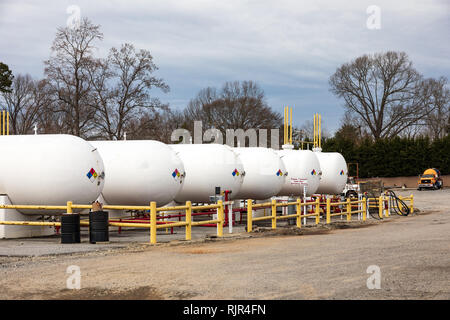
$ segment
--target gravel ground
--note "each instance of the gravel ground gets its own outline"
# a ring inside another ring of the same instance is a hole
[[[199,239],[189,243],[180,241],[152,246],[142,243],[134,243],[118,248],[111,247],[100,251],[54,255],[18,257],[0,257],[0,299],[450,299],[450,189],[435,191],[406,190],[397,192],[405,196],[412,193],[415,197],[415,206],[420,209],[420,213],[405,217],[393,216],[382,221],[360,222],[338,222],[332,227],[324,225],[299,230],[294,228],[280,228],[275,231],[259,228],[252,234],[236,234],[219,241],[215,238]],[[71,265],[78,265],[81,271],[81,290],[66,290],[67,268]],[[372,265],[379,266],[381,274],[380,289],[368,289],[366,283],[370,275],[365,271]]]

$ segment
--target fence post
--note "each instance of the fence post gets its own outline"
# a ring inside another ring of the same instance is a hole
[[[366,221],[367,207],[367,198],[364,198],[363,205],[363,211],[362,218],[363,216],[363,221]]]
[[[347,200],[347,221],[351,221],[351,214],[352,216],[351,209],[352,211],[351,205],[351,201],[349,197]]]
[[[218,218],[219,222],[217,225],[217,236],[222,238],[223,234],[224,214],[223,200],[218,200],[218,206],[219,204],[218,213]],[[229,223],[231,223],[230,220]]]
[[[73,204],[72,201],[67,201],[67,214],[71,214],[73,213],[72,204]]]
[[[414,198],[413,194],[411,194],[410,199],[410,213],[413,213],[414,211]]]
[[[187,226],[186,224],[185,230],[186,236],[186,240],[191,240],[192,218],[191,220],[192,212],[192,206],[191,201],[186,201],[186,215],[185,215]]]
[[[326,211],[326,222],[328,225],[331,221],[331,215],[330,217],[331,211],[331,199],[329,198],[327,198],[326,203],[327,204]]]
[[[247,232],[252,232],[252,210],[253,212],[252,205],[252,199],[248,199],[247,202]]]
[[[276,200],[274,199],[273,198],[271,206],[272,216],[272,229],[276,229],[276,214],[277,212],[276,208],[277,208],[276,204]]]
[[[319,224],[320,220],[320,199],[318,198],[316,198],[315,207],[316,220],[316,224]]]
[[[301,199],[299,198],[297,198],[296,209],[297,218],[296,219],[297,227],[300,228],[302,227],[301,218]]]
[[[383,199],[382,195],[380,195],[379,200],[379,218],[382,219],[383,217]]]
[[[150,201],[150,242],[151,244],[155,244],[157,243],[156,232],[157,232],[156,225],[157,210],[156,209],[156,202],[152,201],[151,203]]]

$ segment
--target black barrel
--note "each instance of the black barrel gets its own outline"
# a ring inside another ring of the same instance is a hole
[[[61,216],[61,243],[79,243],[81,242],[80,237],[80,215],[78,214],[66,214]]]
[[[94,212],[90,212],[89,217],[89,237],[90,243],[103,242],[109,242],[109,229],[108,225],[109,221],[109,217],[108,212],[102,211],[98,211]]]

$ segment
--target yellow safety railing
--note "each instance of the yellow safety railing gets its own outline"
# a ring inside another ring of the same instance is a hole
[[[352,214],[362,213],[362,217],[363,221],[366,221],[367,215],[366,216],[367,210],[367,203],[365,199],[364,200],[352,201],[349,199],[343,202],[332,202],[329,197],[326,202],[326,222],[327,224],[331,223],[331,217],[335,216],[346,215],[347,221],[351,221]],[[341,206],[341,205],[345,207],[345,211],[338,212],[334,213],[331,213],[331,208],[335,206]],[[355,205],[359,208],[359,204],[362,204],[362,210],[353,210],[353,206]]]
[[[292,218],[296,218],[296,227],[302,228],[302,218],[315,217],[315,225],[320,223],[321,207],[324,207],[323,213],[325,214],[327,224],[331,223],[331,217],[335,216],[346,215],[347,221],[351,221],[353,214],[362,214],[362,220],[366,222],[368,207],[379,207],[379,217],[383,218],[383,210],[387,210],[385,216],[389,218],[389,206],[384,206],[390,199],[383,195],[377,198],[370,198],[352,201],[349,199],[339,202],[331,202],[330,198],[323,202],[318,198],[313,202],[302,202],[300,198],[292,202],[278,202],[274,200],[264,203],[254,204],[252,199],[247,199],[247,232],[252,232],[254,222],[266,220],[271,220],[273,229],[277,229],[277,221]],[[217,224],[217,236],[222,237],[225,217],[224,214],[224,203],[220,200],[216,204],[193,206],[189,200],[183,206],[161,207],[157,207],[155,202],[150,202],[148,206],[138,206],[104,205],[102,209],[111,210],[129,210],[150,211],[150,218],[149,223],[117,222],[109,222],[109,226],[118,227],[146,228],[150,229],[150,243],[157,244],[157,230],[178,227],[185,227],[185,240],[191,240],[192,236],[192,227],[208,224]],[[64,205],[0,205],[0,209],[44,210],[61,211],[72,214],[74,209],[91,209],[92,205],[73,204],[70,200]],[[61,222],[15,221],[0,221],[0,225],[45,226],[61,226]],[[185,221],[165,221],[161,224],[157,224],[158,213],[160,213],[159,218],[164,217],[163,213],[169,211],[185,211]],[[217,209],[217,218],[205,221],[193,221],[192,212],[202,210],[209,210],[212,209]],[[277,208],[295,206],[295,214],[277,215]],[[270,208],[272,215],[259,217],[253,217],[253,211]],[[409,201],[409,206],[412,213],[414,209],[414,200],[413,195],[406,197],[398,197],[404,201]],[[303,213],[302,207],[313,206],[313,213]],[[89,225],[89,221],[81,220],[80,224],[85,226]],[[342,206],[341,210],[338,212],[332,208]],[[376,200],[377,204],[373,204]]]
[[[197,226],[207,224],[217,224],[217,237],[223,237],[224,213],[224,208],[223,201],[219,200],[217,204],[197,206],[192,206],[191,202],[187,201],[185,206],[164,207],[156,208],[156,203],[152,202],[154,205],[151,209],[150,223],[151,225],[151,243],[156,243],[156,230],[159,229],[175,227],[180,227],[184,226],[186,228],[185,237],[186,240],[191,240],[191,232],[192,226]],[[172,222],[159,225],[156,224],[156,213],[160,211],[178,211],[180,210],[185,210],[185,221],[177,222]],[[192,221],[192,211],[205,210],[206,209],[217,209],[217,219],[215,219],[204,221],[198,221],[196,222]]]
[[[192,206],[191,202],[187,201],[185,206],[162,207],[156,208],[156,202],[150,202],[150,206],[132,206],[110,205],[104,205],[102,209],[117,210],[137,210],[150,211],[150,219],[149,223],[115,222],[109,222],[109,226],[119,227],[150,228],[150,243],[157,244],[156,231],[159,229],[185,226],[186,230],[186,240],[191,240],[191,227],[206,224],[217,224],[217,236],[223,237],[224,213],[224,208],[223,201],[219,200],[217,204],[197,206]],[[74,209],[91,209],[93,205],[88,205],[74,204],[69,200],[65,206],[45,205],[0,205],[0,209],[44,210],[63,211],[68,214],[72,214]],[[157,222],[157,213],[163,211],[177,211],[184,210],[186,221],[176,222],[170,222],[158,225]],[[207,209],[217,209],[217,219],[196,222],[192,221],[192,212]],[[61,226],[61,222],[42,222],[20,221],[0,221],[0,225],[44,226]],[[84,226],[89,225],[88,221],[82,220],[79,224]]]
[[[414,211],[414,197],[412,193],[409,197],[405,197],[399,196],[398,198],[406,203],[409,202],[410,213],[413,213]],[[398,209],[400,209],[399,207]]]
[[[378,208],[378,215],[381,220],[383,217],[383,215],[387,217],[391,216],[390,215],[389,208],[389,197],[381,195],[380,197],[374,198],[367,198],[368,204],[366,205],[370,208]]]
[[[292,218],[296,218],[296,224],[298,228],[302,227],[301,217],[302,218],[314,216],[317,225],[320,221],[320,200],[318,199],[314,202],[302,202],[299,197],[295,202],[278,202],[275,200],[266,203],[254,204],[252,199],[247,199],[247,232],[251,232],[253,229],[253,222],[267,220],[271,220],[272,224],[272,229],[276,229],[278,219],[279,220]],[[287,207],[289,206],[296,206],[296,214],[277,215],[277,207]],[[264,209],[268,207],[272,208],[271,209],[271,216],[253,217],[253,211],[259,209]],[[302,214],[302,206],[314,206],[314,213],[308,214]]]

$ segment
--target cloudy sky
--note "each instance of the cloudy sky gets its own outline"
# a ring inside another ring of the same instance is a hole
[[[28,73],[37,78],[43,77],[43,60],[49,57],[51,44],[58,26],[65,26],[71,15],[67,8],[74,5],[80,8],[81,16],[90,18],[94,23],[101,25],[104,39],[98,46],[98,56],[106,55],[109,48],[126,42],[133,43],[136,47],[150,50],[159,69],[158,76],[164,78],[171,88],[170,93],[157,95],[174,108],[182,109],[199,90],[208,86],[220,87],[225,81],[242,80],[254,80],[264,89],[269,105],[282,113],[283,106],[288,105],[294,107],[294,124],[300,125],[306,120],[311,120],[314,112],[322,113],[323,126],[330,132],[336,131],[343,113],[342,103],[329,92],[328,79],[338,66],[362,54],[389,50],[406,51],[419,71],[427,77],[450,76],[450,0],[397,1],[357,0],[352,1],[248,0],[194,0],[98,1],[0,0],[0,61],[7,63],[14,73]],[[374,5],[380,9],[380,29],[369,29],[366,21],[373,22],[374,12],[368,8]]]

